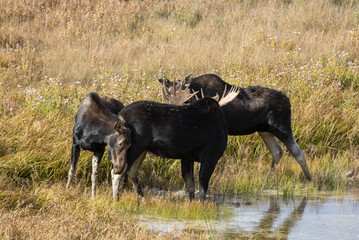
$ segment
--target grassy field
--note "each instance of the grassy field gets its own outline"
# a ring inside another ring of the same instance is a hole
[[[53,237],[85,239],[114,238],[148,239],[169,237],[137,226],[134,214],[149,214],[168,217],[213,218],[216,206],[209,203],[205,205],[148,196],[148,200],[139,200],[129,193],[124,195],[120,203],[111,203],[110,162],[106,157],[100,165],[99,176],[100,182],[98,199],[90,201],[91,153],[82,153],[78,165],[76,185],[68,190],[64,188],[70,163],[70,151],[74,118],[78,106],[88,92],[94,91],[103,96],[112,96],[127,104],[139,100],[161,101],[158,78],[164,76],[179,79],[190,73],[196,76],[207,73],[215,73],[228,82],[239,86],[260,85],[282,91],[289,97],[292,105],[292,127],[297,142],[306,154],[313,181],[309,183],[292,156],[286,151],[274,174],[266,178],[272,158],[258,134],[246,136],[230,137],[227,150],[217,166],[210,183],[209,193],[260,193],[264,190],[276,190],[282,195],[315,194],[319,191],[344,191],[359,185],[359,2],[354,0],[300,0],[188,1],[114,1],[0,0],[0,223],[0,237],[10,239],[40,239]],[[179,160],[160,160],[147,157],[140,170],[139,179],[147,188],[182,189],[184,185],[180,172]],[[192,238],[191,233],[185,233],[180,238]],[[156,205],[165,206],[163,212]],[[38,224],[39,228],[34,229],[32,224]]]

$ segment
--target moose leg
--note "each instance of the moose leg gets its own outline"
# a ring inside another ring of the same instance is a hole
[[[127,152],[127,157],[125,161],[126,161],[124,169],[121,174],[114,174],[114,170],[111,171],[112,179],[113,195],[114,201],[118,201],[119,199],[119,187],[122,186],[124,180],[126,175],[131,169],[133,165],[135,165],[132,174],[131,172],[132,177],[137,174],[134,174],[135,172],[137,173],[138,169],[142,162],[144,158],[145,154],[145,148],[132,145],[130,149]],[[137,182],[131,178],[132,183],[136,185]],[[144,155],[141,160],[140,156],[143,152],[144,154]],[[137,175],[136,177],[133,179],[137,179]]]
[[[192,201],[194,199],[195,187],[193,172],[194,172],[194,164],[193,160],[189,160],[183,159],[181,161],[181,166],[182,176],[186,184],[186,190],[189,196],[189,199]]]
[[[136,191],[138,195],[143,196],[143,193],[141,189],[141,186],[139,185],[137,176],[138,170],[140,166],[145,158],[147,152],[145,151],[140,155],[132,165],[128,173],[128,175],[130,178],[132,182],[134,191]]]
[[[203,202],[204,201],[207,193],[208,188],[208,184],[211,176],[215,168],[217,161],[210,161],[212,160],[208,157],[207,159],[201,159],[201,164],[199,174],[199,190],[200,198]]]
[[[128,168],[127,165],[122,173],[123,174],[114,174],[114,169],[111,170],[112,181],[113,193],[113,197],[114,201],[118,201],[119,199],[119,190],[121,185],[122,187],[124,179],[127,173]]]
[[[270,151],[272,156],[272,159],[271,168],[268,173],[268,175],[272,173],[275,169],[276,166],[280,160],[283,155],[283,151],[276,138],[272,133],[266,132],[258,132],[258,133],[262,138],[265,144]]]
[[[80,153],[80,149],[79,145],[73,143],[72,145],[71,154],[71,165],[70,169],[68,173],[68,181],[66,187],[69,188],[73,179],[74,175],[75,177],[77,163],[79,158]]]
[[[100,163],[104,153],[104,148],[98,151],[94,152],[94,154],[92,160],[92,173],[91,177],[92,185],[92,198],[94,199],[96,196],[96,185],[98,174],[98,166]]]
[[[284,144],[290,152],[294,157],[297,162],[298,162],[306,176],[306,177],[310,182],[312,179],[312,177],[309,171],[305,156],[304,152],[301,150],[297,143],[292,134],[289,134],[291,135],[283,139],[280,139]]]
[[[283,234],[284,238],[288,238],[289,233],[293,230],[292,229],[296,224],[301,219],[306,206],[306,197],[304,197],[299,205],[296,209],[293,209],[292,213],[284,220],[281,226],[277,228],[279,230],[276,230],[282,234]]]

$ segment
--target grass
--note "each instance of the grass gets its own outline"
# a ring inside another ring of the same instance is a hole
[[[217,206],[208,205],[206,209],[185,202],[146,196],[138,209],[137,198],[130,194],[125,195],[121,207],[111,204],[109,199],[110,161],[105,157],[100,165],[99,180],[99,199],[94,202],[88,201],[91,169],[91,154],[82,152],[78,166],[76,189],[74,193],[63,189],[69,167],[72,128],[77,107],[88,92],[93,91],[119,99],[126,105],[138,100],[161,101],[158,78],[163,76],[179,79],[191,72],[195,76],[209,72],[217,74],[229,83],[240,86],[259,85],[282,91],[290,98],[292,109],[292,125],[295,138],[305,154],[314,182],[308,183],[299,166],[286,151],[274,174],[267,176],[272,158],[258,135],[230,137],[225,155],[218,164],[210,182],[210,193],[258,193],[269,189],[288,196],[296,194],[316,194],[322,191],[340,191],[359,186],[359,127],[357,119],[359,115],[359,29],[359,4],[356,0],[328,1],[317,0],[313,1],[206,1],[84,1],[78,2],[5,0],[0,2],[0,109],[0,170],[2,184],[11,186],[1,189],[1,221],[5,223],[0,230],[1,237],[18,239],[56,236],[49,230],[39,233],[31,228],[31,222],[40,221],[41,226],[58,229],[64,222],[69,235],[57,235],[61,238],[99,238],[100,229],[108,229],[103,238],[141,238],[150,233],[135,224],[132,213],[191,218],[198,215],[210,219]],[[147,157],[139,172],[140,181],[148,188],[182,189],[184,185],[178,160],[160,160]],[[85,210],[92,208],[95,203],[100,208],[87,215]],[[126,216],[123,221],[116,217],[116,211]],[[127,229],[126,224],[139,231],[139,235]],[[120,223],[120,227],[111,226],[111,221]],[[92,225],[89,231],[83,229],[86,224]],[[157,232],[147,236],[162,237]],[[111,220],[102,221],[108,213]],[[119,235],[111,235],[115,227]],[[22,228],[14,223],[21,220]],[[80,235],[81,230],[87,231],[87,235]]]
[[[93,210],[104,216],[110,211],[116,212],[120,215],[141,215],[161,217],[176,219],[178,218],[192,220],[217,219],[217,206],[213,203],[209,202],[203,203],[199,201],[195,201],[191,202],[187,200],[182,196],[163,195],[162,197],[153,197],[150,193],[143,197],[139,197],[132,193],[124,192],[118,202],[112,202],[112,193],[110,189],[101,189],[99,196],[95,200],[91,200],[88,191],[80,184],[70,190],[63,191],[65,187],[63,184],[33,183],[29,186],[23,187],[21,192],[14,191],[15,186],[9,187],[5,186],[8,182],[2,180],[2,190],[0,198],[1,205],[4,209],[8,209],[14,210],[18,209],[29,208],[40,212],[55,208],[55,205],[68,208],[73,213],[79,212],[79,214]]]
[[[115,238],[122,239],[165,239],[172,238],[171,234],[161,233],[154,231],[147,230],[143,225],[135,223],[138,221],[132,214],[147,214],[150,212],[156,213],[157,216],[164,216],[168,217],[168,214],[159,211],[159,205],[164,206],[165,212],[168,206],[179,211],[178,208],[187,207],[179,212],[187,213],[201,213],[200,217],[197,215],[196,219],[203,217],[212,217],[215,207],[209,203],[203,204],[197,202],[191,203],[179,204],[169,203],[165,200],[155,199],[150,197],[145,199],[139,199],[132,194],[127,194],[116,203],[112,202],[111,191],[102,192],[99,198],[95,200],[91,200],[89,195],[81,191],[73,189],[64,192],[64,184],[34,184],[30,187],[20,191],[10,183],[2,178],[1,185],[0,204],[1,208],[0,221],[2,223],[0,229],[0,235],[2,239],[40,239],[52,237],[63,239],[111,239]],[[180,238],[191,239],[192,233],[183,234],[179,232],[174,233]]]

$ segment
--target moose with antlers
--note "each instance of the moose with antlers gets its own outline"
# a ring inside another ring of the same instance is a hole
[[[283,151],[276,138],[278,138],[287,148],[301,167],[307,179],[311,181],[312,177],[309,171],[305,157],[305,155],[298,145],[293,136],[291,125],[291,106],[288,97],[276,90],[258,86],[250,86],[246,88],[240,88],[240,91],[236,98],[228,104],[222,107],[227,123],[229,135],[246,135],[258,132],[267,147],[270,151],[272,156],[272,162],[269,174],[273,171],[283,155]],[[163,98],[165,102],[178,105],[189,104],[194,101],[199,97],[212,97],[223,93],[226,89],[234,86],[225,82],[218,76],[214,74],[206,74],[194,78],[190,75],[186,76],[183,80],[171,81],[164,77],[159,80],[162,85]],[[182,96],[184,91],[180,89],[188,89],[194,94]]]

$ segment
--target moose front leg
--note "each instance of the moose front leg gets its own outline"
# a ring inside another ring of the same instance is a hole
[[[132,182],[134,191],[138,194],[138,195],[143,196],[143,193],[140,186],[138,182],[138,180],[137,176],[138,170],[143,161],[145,157],[147,152],[143,152],[136,160],[132,165],[128,173],[128,175],[130,178]]]
[[[113,197],[114,201],[118,201],[119,199],[119,195],[120,187],[123,185],[124,179],[127,173],[127,169],[126,167],[122,174],[116,174],[114,173],[114,169],[111,170],[112,182],[113,193]]]
[[[182,176],[186,184],[186,190],[189,196],[189,199],[192,200],[194,199],[195,187],[193,172],[194,172],[194,162],[191,160],[186,160],[182,159],[181,162],[181,166]]]

